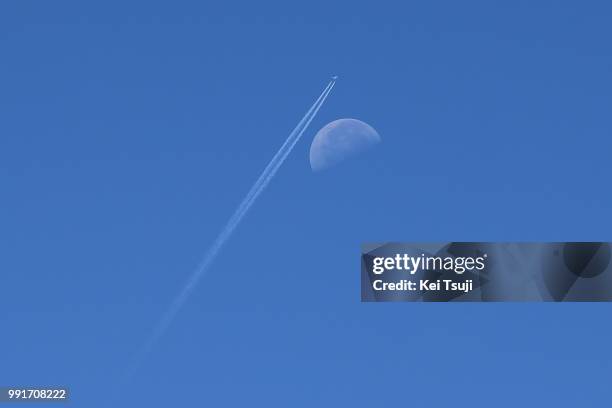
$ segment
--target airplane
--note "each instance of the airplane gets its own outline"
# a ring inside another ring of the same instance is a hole
[[[333,75],[331,79],[334,80],[338,79],[338,77],[339,76],[335,75],[334,76]]]

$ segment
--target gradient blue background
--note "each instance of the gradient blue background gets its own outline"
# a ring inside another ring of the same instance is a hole
[[[0,12],[0,385],[70,385],[76,407],[99,407],[149,333],[259,173],[333,74],[341,79],[318,117],[163,338],[114,407],[214,406],[323,407],[423,406],[431,407],[602,406],[610,405],[610,304],[361,304],[359,300],[359,246],[363,241],[490,240],[611,240],[612,62],[612,7],[609,2],[526,1],[500,2],[485,1],[228,3],[188,2],[106,2],[102,3],[3,1]],[[310,140],[322,125],[341,116],[362,119],[378,129],[384,142],[369,154],[324,173],[312,175],[307,160]]]

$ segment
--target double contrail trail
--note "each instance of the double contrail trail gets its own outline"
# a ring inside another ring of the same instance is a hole
[[[168,309],[163,315],[151,335],[135,358],[126,375],[126,381],[130,379],[135,372],[145,356],[149,353],[157,342],[163,335],[200,280],[210,267],[224,245],[231,236],[235,229],[246,214],[254,202],[267,186],[290,153],[314,118],[335,85],[335,78],[333,78],[315,102],[300,121],[271,160],[217,237],[198,266],[190,276],[185,285]]]
[[[293,148],[297,143],[306,129],[314,118],[335,84],[335,80],[331,80],[319,97],[299,122],[261,174],[226,225],[223,231],[228,231],[229,235],[247,212],[254,201],[265,188],[288,156]],[[215,242],[218,242],[223,234],[222,232]]]

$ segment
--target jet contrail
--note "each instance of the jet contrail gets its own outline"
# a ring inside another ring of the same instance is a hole
[[[301,136],[300,130],[306,128],[312,119],[308,120],[310,118],[314,118],[319,108],[327,97],[336,82],[334,77],[328,84],[322,93],[319,97],[296,126],[272,159],[268,164],[258,179],[249,191],[247,195],[243,200],[231,219],[228,224],[235,218],[240,218],[239,214],[245,212],[252,201],[254,196],[259,189],[261,184],[269,177],[279,159],[285,154],[286,150],[289,145],[289,151],[287,155],[293,147],[292,141]]]
[[[174,318],[202,277],[207,271],[221,249],[252,205],[269,183],[292,150],[316,115],[335,85],[336,78],[334,77],[288,137],[251,188],[234,213],[206,253],[202,261],[189,278],[181,291],[161,318],[151,335],[133,361],[124,378],[124,382],[128,381],[138,368],[143,359],[152,349],[157,342],[166,331]]]

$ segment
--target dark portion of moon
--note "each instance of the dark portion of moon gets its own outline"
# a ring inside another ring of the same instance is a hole
[[[336,120],[324,126],[315,136],[310,148],[310,164],[313,171],[318,171],[323,170],[335,165],[368,149],[379,143],[382,140],[376,130],[366,123],[359,120],[347,118]]]

